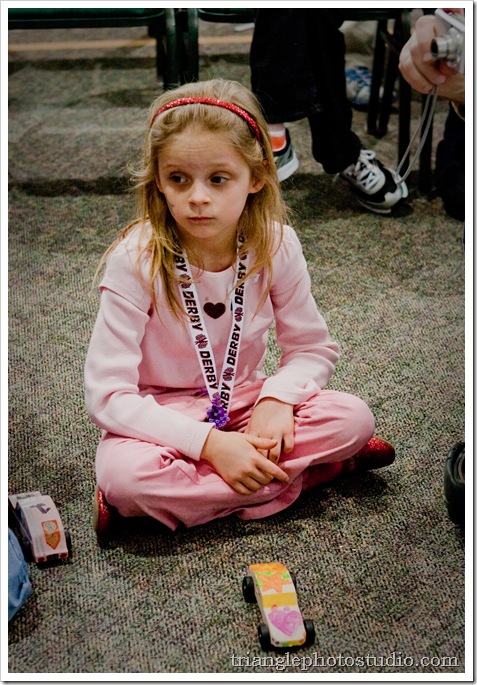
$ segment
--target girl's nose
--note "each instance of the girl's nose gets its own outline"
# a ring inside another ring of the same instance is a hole
[[[196,205],[201,204],[207,203],[210,199],[209,194],[205,186],[202,182],[197,181],[193,183],[189,195],[189,202]]]

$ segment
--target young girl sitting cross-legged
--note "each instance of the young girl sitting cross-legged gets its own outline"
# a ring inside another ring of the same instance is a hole
[[[296,232],[287,224],[266,124],[252,93],[239,84],[224,79],[186,85],[162,94],[151,107],[142,167],[138,173],[139,217],[123,231],[106,253],[99,312],[85,362],[86,406],[93,421],[103,429],[96,456],[98,532],[104,527],[112,510],[126,517],[150,515],[173,530],[179,525],[193,526],[234,513],[245,520],[265,517],[288,507],[303,491],[347,472],[389,465],[395,459],[392,445],[373,436],[375,421],[366,403],[351,394],[325,389],[340,354],[312,297],[307,267]],[[274,323],[281,356],[277,371],[267,378],[263,371],[268,333]]]

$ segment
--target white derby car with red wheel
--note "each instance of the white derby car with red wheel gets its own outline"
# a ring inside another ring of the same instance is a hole
[[[19,541],[26,560],[30,561],[34,560],[37,564],[44,564],[51,561],[60,560],[65,560],[71,557],[71,541],[69,533],[65,530],[56,506],[50,496],[41,494],[38,490],[9,496],[9,508],[14,520],[14,526],[19,530]]]

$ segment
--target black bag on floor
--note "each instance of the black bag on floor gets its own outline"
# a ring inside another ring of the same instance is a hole
[[[459,442],[454,445],[449,452],[446,460],[444,474],[444,492],[447,506],[448,514],[452,522],[458,525],[465,525],[465,442]]]

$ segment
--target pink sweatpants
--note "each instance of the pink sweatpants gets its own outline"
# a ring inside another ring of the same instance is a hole
[[[374,418],[368,406],[360,399],[350,394],[325,389],[306,402],[295,407],[295,445],[293,451],[280,457],[279,466],[289,474],[289,481],[284,484],[275,480],[252,495],[241,495],[228,485],[207,462],[186,458],[175,449],[104,432],[97,449],[96,462],[97,481],[108,502],[124,516],[151,516],[174,530],[181,524],[190,527],[234,513],[244,519],[256,519],[268,516],[284,509],[294,502],[303,490],[336,477],[343,471],[343,462],[353,456],[374,434]],[[249,420],[263,380],[236,389],[231,420],[227,425],[228,430],[243,431]],[[190,413],[190,397],[184,399],[184,413]],[[174,407],[180,409],[180,403]]]

